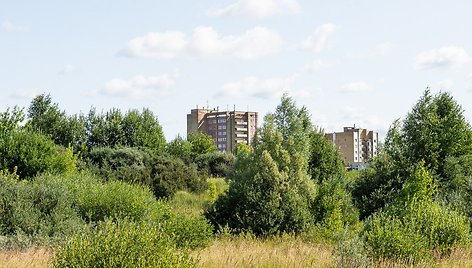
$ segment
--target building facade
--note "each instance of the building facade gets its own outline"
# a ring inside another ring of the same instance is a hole
[[[328,133],[324,135],[328,140],[332,141],[335,146],[340,152],[346,165],[355,167],[365,163],[377,155],[378,139],[378,133],[367,129],[358,128],[354,127],[344,127],[343,132]]]
[[[244,143],[249,145],[252,143],[256,129],[258,125],[258,112],[226,111],[219,111],[215,109],[200,109],[192,109],[190,114],[187,114],[187,134],[193,132],[201,132],[207,134],[212,137],[216,145],[220,151],[225,151],[229,152],[233,151],[238,143]]]

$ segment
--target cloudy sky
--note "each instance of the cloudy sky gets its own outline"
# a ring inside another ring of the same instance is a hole
[[[186,135],[186,115],[192,108],[205,106],[256,111],[262,115],[274,110],[284,92],[288,92],[299,104],[307,106],[311,113],[313,122],[328,131],[340,131],[342,127],[354,125],[376,130],[383,135],[392,121],[406,114],[428,85],[433,92],[449,91],[463,107],[468,121],[472,120],[472,16],[472,1],[460,0],[449,1],[427,0],[406,1],[342,0],[327,1],[309,0],[238,0],[162,1],[158,0],[68,1],[0,0],[0,112],[15,105],[27,107],[34,95],[49,92],[56,103],[69,114],[87,112],[92,106],[105,111],[113,107],[124,109],[149,107],[159,118],[168,140],[179,134]]]

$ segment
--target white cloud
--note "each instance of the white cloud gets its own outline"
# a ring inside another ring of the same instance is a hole
[[[216,97],[227,97],[231,98],[248,97],[255,97],[267,99],[268,98],[278,98],[282,96],[284,92],[294,92],[290,90],[295,79],[295,76],[285,77],[277,77],[265,79],[261,79],[257,77],[253,76],[249,76],[240,81],[228,83],[222,86],[222,90],[216,94]]]
[[[74,71],[75,71],[75,68],[70,64],[66,64],[58,73],[58,74],[65,75],[69,74]]]
[[[384,137],[392,122],[391,122],[371,113],[367,108],[361,107],[345,106],[342,110],[342,121],[344,121],[345,126],[351,126],[356,125],[356,127],[372,130],[378,132],[381,137]]]
[[[340,91],[346,93],[361,93],[368,92],[373,90],[373,87],[368,84],[367,83],[362,81],[357,81],[359,82],[355,82],[347,83],[342,86]]]
[[[144,36],[135,38],[129,41],[127,48],[120,53],[132,57],[159,59],[164,59],[183,58],[187,59],[196,58],[235,58],[247,60],[255,59],[273,54],[279,51],[282,44],[282,39],[278,34],[264,27],[255,27],[238,36],[229,35],[220,37],[218,33],[213,28],[200,26],[194,29],[192,36],[189,37],[185,34],[181,32],[151,32]]]
[[[231,16],[254,17],[262,18],[269,17],[274,15],[291,14],[295,14],[300,12],[301,10],[299,3],[295,0],[240,0],[237,2],[229,5],[220,9],[208,12],[208,16]]]
[[[6,20],[1,24],[1,28],[6,31],[13,31],[11,32],[17,31],[15,32],[27,31],[28,29],[27,27],[23,26],[16,25],[11,22],[12,21]]]
[[[19,90],[13,93],[13,94],[9,96],[16,99],[25,99],[30,100],[34,98],[42,93],[39,89],[22,89],[24,90]]]
[[[158,76],[153,76],[137,75],[132,78],[128,79],[114,78],[107,82],[104,89],[99,92],[106,95],[130,98],[135,99],[148,99],[153,98],[159,96],[164,96],[169,94],[169,90],[174,84],[176,75],[165,74]]]
[[[328,44],[329,38],[335,31],[337,27],[333,24],[327,23],[329,24],[324,24],[318,27],[315,31],[313,35],[308,37],[306,40],[301,43],[300,47],[304,49],[308,49],[313,51],[317,53],[321,52]]]
[[[373,48],[367,51],[364,51],[356,53],[351,53],[347,54],[346,58],[348,59],[355,60],[364,60],[389,55],[393,47],[393,43],[386,41],[388,42],[384,42],[377,45]]]
[[[466,63],[470,61],[470,57],[464,48],[455,46],[448,46],[423,52],[417,55],[415,59],[415,68],[418,70],[423,70],[440,68],[444,68],[459,67]]]
[[[454,81],[450,80],[442,80],[433,85],[434,88],[441,90],[448,90],[452,89],[453,85],[454,85]]]
[[[320,60],[315,60],[311,62],[311,63],[304,65],[303,69],[308,71],[312,71],[314,72],[332,67],[334,66],[334,63],[324,61]]]

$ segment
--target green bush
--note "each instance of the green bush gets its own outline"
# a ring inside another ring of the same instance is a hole
[[[105,180],[117,180],[141,184],[151,188],[156,197],[161,198],[168,198],[173,196],[177,191],[182,190],[193,192],[202,192],[207,189],[206,179],[197,172],[195,168],[187,165],[180,159],[167,156],[152,155],[146,151],[136,148],[97,148],[91,151],[89,157],[90,169]]]
[[[34,243],[46,243],[63,240],[66,237],[80,230],[84,225],[84,223],[76,212],[73,202],[73,195],[62,185],[53,181],[46,181],[20,182],[15,180],[14,176],[9,176],[4,174],[0,174],[0,235],[7,237],[6,244],[0,246],[14,246],[8,241],[15,241],[23,240],[23,244]]]
[[[340,232],[349,226],[355,226],[359,221],[359,214],[352,202],[351,196],[346,189],[346,180],[342,177],[337,178],[330,178],[325,180],[321,183],[316,197],[312,205],[312,212],[314,216],[314,222],[318,225],[319,237],[329,240],[333,240],[336,234]]]
[[[141,183],[148,185],[150,184],[151,176],[151,171],[149,167],[150,154],[138,148],[125,147],[121,148],[99,147],[92,149],[88,156],[89,168],[92,172],[100,176],[104,180],[119,180],[134,183],[134,182]]]
[[[179,190],[185,190],[191,192],[199,193],[204,191],[209,187],[205,177],[201,176],[195,169],[186,165],[182,160],[163,156],[154,156],[151,161],[152,176],[151,181],[151,187],[156,197],[170,198]]]
[[[235,159],[233,155],[229,153],[215,152],[211,152],[199,155],[198,155],[194,162],[197,164],[199,170],[204,172],[213,177],[226,177],[227,175],[234,166]]]
[[[407,179],[401,191],[393,202],[383,210],[374,214],[368,219],[363,232],[364,239],[372,256],[376,258],[385,258],[406,259],[414,261],[430,258],[434,250],[447,255],[453,249],[469,242],[470,227],[467,218],[459,213],[441,205],[433,199],[437,188],[433,178],[424,167],[424,162],[421,162],[415,169],[411,176]]]
[[[73,153],[71,148],[65,148],[57,146],[47,137],[43,135],[25,130],[12,130],[0,134],[0,156],[0,170],[7,169],[11,172],[16,169],[20,178],[32,177],[42,172],[57,173],[73,173],[76,169],[76,157]]]
[[[135,220],[143,220],[152,217],[153,211],[162,202],[157,202],[149,189],[143,186],[137,185],[133,185],[119,181],[102,182],[97,178],[91,175],[85,174],[77,174],[70,176],[55,176],[49,175],[41,176],[37,181],[57,181],[68,188],[73,194],[74,203],[79,214],[84,220],[95,222],[110,218],[118,219],[127,218]]]
[[[57,249],[53,262],[53,267],[167,267],[195,267],[196,263],[189,255],[186,251],[179,250],[174,242],[173,237],[165,232],[157,225],[146,223],[148,222],[138,223],[124,220],[116,222],[108,221],[102,222],[92,231],[76,235],[67,243]]]
[[[433,251],[438,251],[444,254],[448,253],[453,249],[464,245],[469,242],[469,233],[470,229],[466,218],[458,213],[442,207],[437,203],[422,202],[415,203],[400,215],[393,215],[388,211],[384,211],[374,214],[367,222],[364,231],[363,236],[369,251],[372,256],[376,258],[408,259],[416,261],[431,258]]]

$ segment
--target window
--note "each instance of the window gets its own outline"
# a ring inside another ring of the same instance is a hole
[[[218,148],[223,149],[227,148],[226,147],[226,144],[218,144]]]
[[[211,119],[207,121],[209,122],[207,123],[212,124],[214,124],[218,121],[215,119]]]
[[[218,132],[218,136],[226,136],[226,132]]]
[[[219,143],[220,142],[226,142],[227,140],[227,138],[225,137],[223,138],[219,138],[217,139]]]
[[[218,123],[226,123],[226,119],[218,119]]]
[[[216,126],[210,126],[209,125],[208,130],[216,130],[217,129]]]
[[[219,125],[218,128],[219,130],[226,129],[226,125]]]

